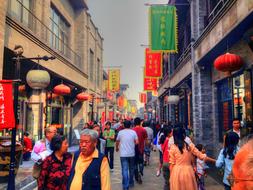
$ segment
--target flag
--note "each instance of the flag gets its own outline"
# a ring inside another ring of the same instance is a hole
[[[108,73],[109,80],[108,81],[108,90],[114,92],[118,92],[120,89],[120,70],[118,69],[112,69],[114,70],[109,70]]]
[[[1,80],[0,83],[0,129],[11,129],[15,127],[15,121],[13,105],[13,88],[12,81],[10,80]]]
[[[140,102],[145,104],[147,101],[147,95],[144,91],[144,93],[140,93],[139,96],[139,98]]]
[[[109,121],[111,121],[112,122],[114,118],[114,112],[113,111],[109,111]]]
[[[152,96],[153,96],[157,97],[158,95],[158,91],[152,91]]]
[[[178,43],[177,28],[177,20],[176,7],[174,6],[151,6],[149,10],[149,27],[149,31],[151,50],[154,51],[162,51],[166,52],[177,53],[178,49],[177,47]]]
[[[144,91],[156,91],[158,87],[158,78],[144,77]]]
[[[159,79],[162,75],[162,53],[160,52],[153,52],[148,48],[146,48],[145,53],[145,76],[150,77],[159,77]]]

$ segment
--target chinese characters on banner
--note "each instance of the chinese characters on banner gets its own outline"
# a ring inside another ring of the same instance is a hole
[[[147,94],[145,93],[141,93],[140,92],[139,97],[140,102],[145,104],[147,101]]]
[[[176,7],[174,6],[151,6],[149,11],[150,25],[150,35],[149,33],[150,38],[151,50],[169,52],[173,53],[177,53],[178,50],[177,45],[178,44],[177,40],[177,20]]]
[[[157,91],[158,85],[158,78],[156,78],[144,77],[144,91]]]
[[[108,81],[108,90],[114,92],[116,92],[120,90],[120,70],[118,69],[112,69],[114,70],[109,70],[108,73],[109,80]]]
[[[252,98],[251,100],[252,94],[251,79],[251,75],[249,71],[245,71],[244,74],[245,91],[245,96],[244,100],[245,99],[246,115],[246,121],[251,122],[252,122]]]
[[[0,129],[10,129],[15,127],[15,120],[13,106],[13,95],[12,91],[13,87],[12,85],[12,81],[8,80],[1,80],[0,83]]]
[[[159,79],[162,75],[162,65],[161,67],[162,61],[162,56],[161,52],[153,52],[148,48],[146,48],[145,55],[146,64],[145,65],[145,76],[150,77],[159,77]]]

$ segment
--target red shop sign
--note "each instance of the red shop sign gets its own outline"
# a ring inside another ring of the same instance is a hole
[[[13,105],[13,88],[12,81],[10,80],[0,80],[0,130],[5,129],[11,129],[15,127],[15,121]]]

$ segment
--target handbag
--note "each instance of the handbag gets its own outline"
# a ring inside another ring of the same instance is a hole
[[[42,164],[39,164],[35,163],[33,167],[32,174],[33,178],[38,179],[39,178],[42,167]]]

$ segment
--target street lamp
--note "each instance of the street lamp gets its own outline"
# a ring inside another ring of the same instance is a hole
[[[186,124],[184,125],[187,126],[188,118],[188,107],[186,106],[187,104],[187,89],[190,89],[186,87],[177,87],[173,88],[169,87],[167,87],[163,89],[168,90],[174,90],[172,89],[182,90],[184,95],[184,121],[182,121]]]
[[[20,80],[20,61],[23,60],[42,60],[46,61],[55,59],[56,58],[52,56],[50,57],[46,56],[40,57],[41,56],[36,57],[26,58],[22,56],[23,52],[23,47],[20,45],[16,45],[14,49],[15,54],[15,58],[14,56],[13,59],[15,62],[15,80],[12,81],[16,82],[14,84],[14,109],[15,119],[19,118],[18,117],[18,88]],[[7,190],[15,190],[15,160],[16,132],[16,126],[14,126],[13,130],[12,128],[11,143],[10,163],[8,185]],[[17,122],[16,120],[16,124],[17,126]]]

